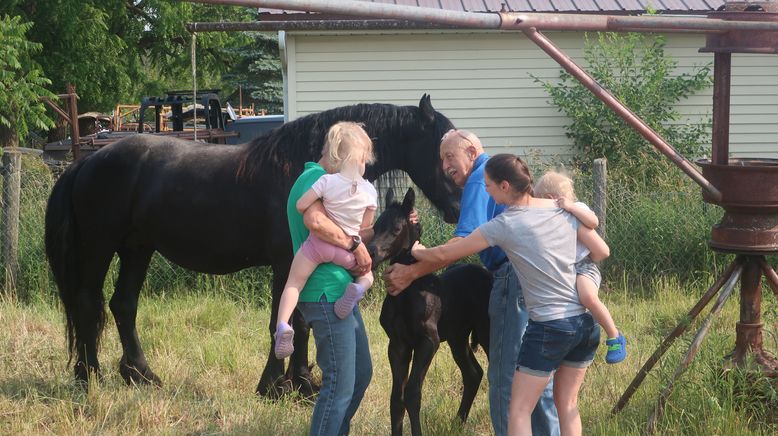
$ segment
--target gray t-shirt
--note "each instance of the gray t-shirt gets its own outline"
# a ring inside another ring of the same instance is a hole
[[[559,208],[536,208],[512,206],[490,221],[481,225],[479,229],[490,246],[498,246],[505,251],[519,277],[530,318],[535,321],[546,321],[570,317],[582,314],[587,310],[580,302],[575,286],[575,264],[578,221],[573,215]]]

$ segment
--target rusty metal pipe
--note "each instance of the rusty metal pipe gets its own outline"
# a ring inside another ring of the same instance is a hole
[[[632,127],[699,185],[716,201],[720,201],[722,197],[720,191],[704,178],[686,158],[680,154],[655,131],[630,110],[564,53],[551,41],[534,28],[523,30],[524,34],[573,76],[593,94],[624,120],[628,125]]]
[[[674,329],[663,341],[660,345],[644,364],[620,398],[612,410],[612,413],[617,413],[624,408],[650,371],[677,338],[681,336],[710,301],[733,275],[737,269],[737,278],[742,270],[741,262],[742,258],[739,255],[729,266],[725,271],[705,293],[695,305],[677,325]]]
[[[769,286],[778,299],[778,275],[770,266],[766,261],[764,257],[760,257],[759,264],[766,279]]]
[[[736,30],[757,30],[761,31],[778,30],[778,22],[756,21],[735,21],[707,18],[690,17],[646,16],[623,16],[588,14],[535,13],[503,13],[501,29],[507,30],[535,28],[539,30],[578,31],[604,31],[623,32],[639,30],[643,31],[658,32],[670,29],[681,29],[703,33]]]
[[[594,15],[551,13],[474,13],[458,11],[449,11],[420,7],[346,0],[185,0],[189,2],[223,5],[285,9],[352,16],[431,22],[462,27],[490,29],[521,30],[532,28],[540,30],[605,31],[665,31],[669,29],[681,29],[708,32],[735,30],[778,31],[778,22],[722,20],[718,19],[687,17]]]
[[[453,29],[457,26],[424,23],[402,20],[369,19],[363,20],[357,19],[337,20],[313,19],[311,20],[276,20],[245,22],[193,22],[186,25],[188,32],[218,32],[251,31],[261,32],[285,30],[289,31],[300,30],[390,30],[399,29],[407,30],[420,29]]]
[[[297,10],[339,15],[405,20],[429,22],[476,28],[484,28],[499,29],[501,24],[501,17],[497,14],[480,14],[458,11],[450,11],[428,8],[347,0],[189,0],[185,0],[190,2],[223,5],[241,6],[255,8],[259,7],[268,8]]]

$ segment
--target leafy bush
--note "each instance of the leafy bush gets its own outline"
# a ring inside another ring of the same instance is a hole
[[[665,40],[662,36],[632,33],[624,34],[600,33],[593,41],[587,33],[584,49],[584,56],[590,75],[641,118],[684,156],[696,156],[701,153],[703,144],[709,143],[710,123],[698,124],[684,123],[674,105],[683,99],[711,85],[710,66],[695,67],[691,73],[675,74],[677,62],[664,54]],[[575,157],[575,166],[588,166],[595,158],[608,158],[612,179],[629,187],[641,188],[648,187],[675,188],[682,178],[678,170],[638,133],[568,73],[561,71],[559,81],[545,81],[535,78],[549,94],[552,102],[572,120],[566,133],[580,153]]]

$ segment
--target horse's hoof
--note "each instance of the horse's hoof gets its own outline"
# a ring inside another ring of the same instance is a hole
[[[292,381],[291,386],[292,390],[297,391],[304,399],[314,400],[318,394],[320,387],[312,382],[310,378],[304,377],[297,377]]]
[[[272,400],[277,400],[279,399],[291,390],[291,384],[283,376],[277,378],[271,383],[264,383],[261,380],[256,389],[256,395]]]
[[[130,386],[141,385],[151,385],[161,387],[162,385],[161,379],[146,366],[141,368],[136,366],[127,364],[122,362],[119,366],[119,371],[126,384]]]
[[[88,389],[89,381],[92,377],[96,377],[97,382],[102,382],[102,375],[100,372],[99,367],[89,366],[82,362],[78,362],[74,367],[74,373],[76,384],[85,389]]]

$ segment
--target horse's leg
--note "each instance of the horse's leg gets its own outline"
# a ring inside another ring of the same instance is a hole
[[[97,356],[99,341],[105,321],[103,283],[113,254],[101,255],[93,253],[84,253],[80,259],[79,274],[81,279],[74,298],[76,310],[74,310],[72,322],[74,326],[75,336],[76,362],[74,368],[76,382],[87,383],[90,375],[94,374],[101,378],[99,361]]]
[[[118,278],[115,285],[115,291],[110,301],[109,306],[114,316],[123,350],[123,354],[119,363],[119,372],[127,384],[150,384],[161,385],[161,381],[149,368],[138,338],[136,327],[136,318],[139,294],[154,250],[135,250],[123,249],[119,251],[120,267]]]
[[[290,358],[286,376],[288,380],[291,380],[293,389],[299,391],[304,397],[312,397],[320,388],[312,384],[308,357],[308,345],[310,333],[310,329],[304,318],[299,310],[295,309],[292,316],[292,325],[295,332],[294,339],[294,351]]]
[[[259,395],[273,398],[277,398],[283,393],[284,375],[284,363],[282,359],[276,359],[272,351],[275,345],[274,335],[276,327],[280,300],[289,273],[290,261],[281,264],[273,265],[272,304],[269,329],[271,341],[266,365],[264,369],[256,390]],[[310,382],[310,370],[308,366],[308,351],[309,329],[298,310],[294,310],[292,318],[292,326],[295,331],[294,342],[295,350],[290,358],[289,369],[285,377],[291,381],[293,388],[298,390],[304,395],[308,396],[313,395],[316,390]]]
[[[424,329],[421,337],[414,348],[413,360],[411,370],[404,391],[404,403],[408,413],[411,426],[411,434],[414,436],[421,436],[422,432],[421,429],[420,414],[422,386],[433,357],[439,347],[440,341],[436,329]]]
[[[269,323],[270,341],[270,345],[267,357],[267,361],[256,389],[256,393],[262,396],[273,398],[279,398],[282,392],[281,387],[283,382],[284,370],[284,363],[282,359],[277,359],[273,352],[275,345],[274,335],[276,327],[278,315],[278,310],[281,296],[286,279],[288,275],[288,266],[285,271],[281,266],[272,265],[273,279],[271,293],[272,298],[271,305],[271,315]],[[295,343],[295,352],[297,351]]]
[[[403,421],[405,413],[404,396],[404,391],[406,384],[412,355],[412,351],[408,344],[401,340],[390,338],[388,349],[388,357],[392,374],[392,386],[390,400],[391,434],[394,436],[402,436]]]
[[[457,414],[463,423],[466,422],[467,418],[481,381],[483,377],[483,370],[479,364],[469,345],[467,336],[463,336],[459,338],[449,338],[449,344],[452,355],[462,374],[463,382],[463,394],[459,409]]]

